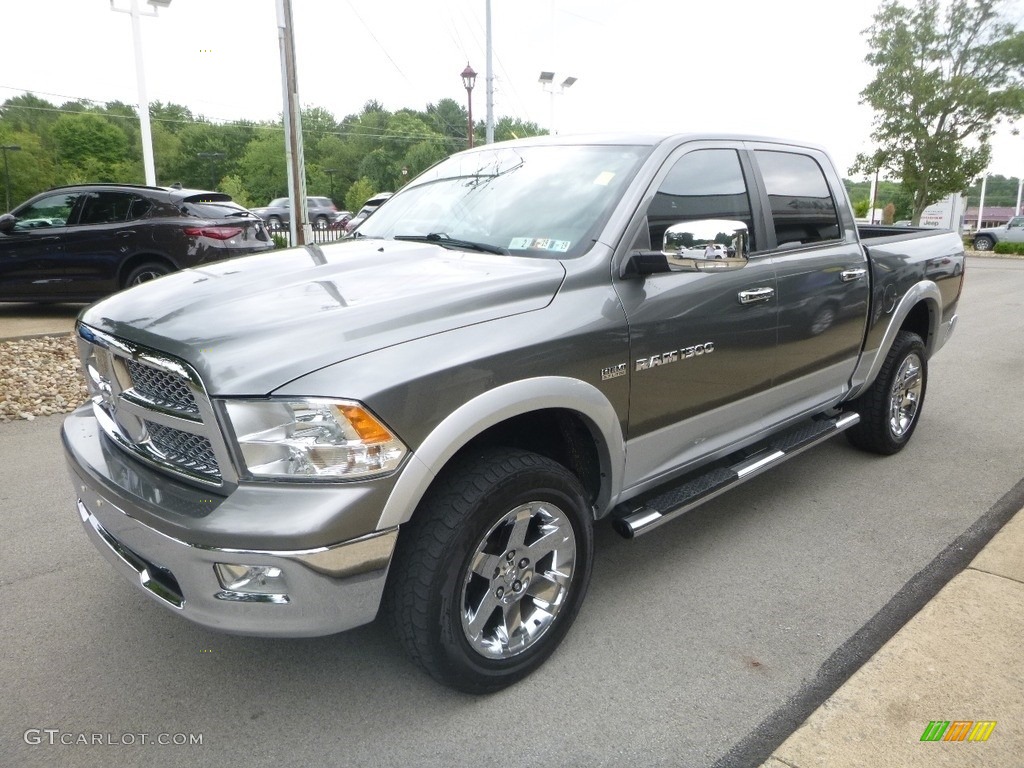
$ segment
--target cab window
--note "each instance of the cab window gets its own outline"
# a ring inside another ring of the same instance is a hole
[[[755,156],[764,181],[770,205],[777,245],[802,245],[839,240],[842,232],[836,206],[823,171],[815,159],[807,155],[790,152],[758,150]]]

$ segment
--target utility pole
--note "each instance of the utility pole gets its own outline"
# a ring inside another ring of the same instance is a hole
[[[298,93],[295,58],[291,0],[277,0],[277,15],[283,84],[285,143],[289,193],[292,214],[289,225],[292,245],[303,245],[313,241],[312,227],[309,222],[304,165],[300,103]]]
[[[485,143],[489,144],[494,142],[493,90],[492,43],[491,10],[491,0],[486,0],[486,84],[486,136]]]

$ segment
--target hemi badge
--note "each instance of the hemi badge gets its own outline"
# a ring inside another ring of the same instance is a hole
[[[627,363],[620,363],[620,364],[602,369],[601,376],[602,381],[607,380],[626,375],[627,371]]]

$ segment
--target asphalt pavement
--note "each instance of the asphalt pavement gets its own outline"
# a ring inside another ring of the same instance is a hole
[[[858,666],[838,673],[826,662],[819,675],[832,692],[805,685],[800,694],[806,701],[789,701],[716,762],[717,767],[762,765],[766,768],[843,768],[847,766],[980,766],[998,768],[1024,765],[1024,658],[1019,649],[1024,630],[1024,478],[969,528],[947,546],[924,571],[929,577],[910,580],[882,610],[848,640],[842,658],[858,658]],[[70,332],[79,307],[68,305],[32,308],[26,305],[0,304],[0,339]],[[1020,340],[1016,341],[1006,362],[1007,388],[1020,387]],[[897,620],[906,622],[877,649],[871,647],[880,625]],[[495,712],[495,727],[523,727],[510,723],[521,716],[511,712]],[[995,265],[996,260],[972,257],[967,274],[971,283],[971,266]],[[1019,398],[1015,391],[1001,405],[1019,409]],[[778,743],[765,762],[765,743]],[[1014,269],[1006,279],[1019,280],[1024,270]],[[1007,458],[1020,465],[1020,455]],[[458,706],[478,706],[464,700]],[[836,679],[847,679],[835,689]]]

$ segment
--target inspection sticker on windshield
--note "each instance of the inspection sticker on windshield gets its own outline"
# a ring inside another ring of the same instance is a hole
[[[512,239],[508,247],[511,250],[541,250],[563,252],[568,251],[572,241],[537,238],[526,238],[520,237]]]
[[[598,174],[593,183],[596,185],[607,186],[613,179],[616,173],[609,171],[605,171]]]

